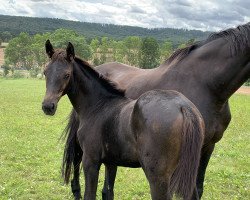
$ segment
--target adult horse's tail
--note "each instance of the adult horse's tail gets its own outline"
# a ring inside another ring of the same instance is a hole
[[[68,124],[65,129],[65,133],[64,137],[67,138],[65,145],[64,152],[62,167],[62,175],[64,179],[64,181],[67,185],[69,182],[69,181],[73,164],[78,163],[80,164],[80,160],[76,162],[76,158],[80,157],[77,155],[82,154],[82,151],[79,145],[77,137],[77,131],[79,127],[79,120],[78,120],[76,112],[73,110],[72,111]]]
[[[199,111],[194,109],[190,107],[182,107],[181,110],[183,117],[182,140],[180,156],[179,162],[175,171],[171,178],[170,186],[172,195],[174,193],[186,200],[190,199],[192,195],[196,183],[196,179],[199,165],[201,151],[203,143],[204,135],[204,129],[205,131],[204,123],[200,114]]]

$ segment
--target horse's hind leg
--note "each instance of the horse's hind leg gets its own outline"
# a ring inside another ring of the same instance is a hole
[[[160,133],[150,134],[145,134],[144,137],[140,137],[139,144],[139,154],[140,162],[147,178],[149,182],[150,186],[152,200],[168,200],[172,199],[172,192],[170,188],[170,181],[173,174],[177,166],[179,158],[180,146],[180,141],[177,134],[176,138],[171,137],[171,135],[167,135],[161,134],[162,130]]]
[[[102,200],[113,200],[114,198],[114,193],[113,191],[115,180],[117,170],[117,166],[111,165],[105,165],[105,179],[104,186],[102,192]]]
[[[71,189],[74,196],[75,200],[78,200],[82,198],[81,193],[80,183],[79,182],[80,164],[82,160],[82,151],[81,149],[77,150],[77,148],[75,152],[78,152],[75,155],[73,163],[74,167],[74,174],[73,178],[71,182]],[[78,148],[80,148],[79,146]]]
[[[144,143],[147,145],[142,148],[145,149],[141,151],[140,160],[142,167],[149,182],[152,200],[169,200],[173,197],[172,196],[170,189],[170,180],[173,173],[175,169],[177,164],[178,156],[174,156],[174,154],[172,154],[171,158],[169,155],[164,152],[164,146],[163,148],[160,144],[158,147],[162,147],[158,149],[151,144],[155,142],[155,141]],[[175,153],[173,151],[171,152],[167,152],[170,153]],[[161,152],[160,149],[163,149]]]
[[[149,182],[150,187],[151,195],[152,200],[171,200],[172,196],[170,190],[170,176],[167,175],[167,174],[159,172],[157,168],[157,166],[154,166],[150,167],[146,165],[147,166],[143,166],[143,169]]]
[[[148,179],[150,186],[151,196],[152,200],[171,200],[171,194],[169,190],[170,183],[170,179],[169,178],[161,177],[153,177],[155,178],[149,177]]]

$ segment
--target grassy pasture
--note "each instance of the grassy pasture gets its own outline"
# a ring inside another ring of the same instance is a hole
[[[66,118],[71,110],[71,106],[66,96],[64,97],[59,104],[55,117],[45,116],[41,109],[41,104],[45,89],[45,82],[42,80],[25,79],[13,80],[0,79],[0,200],[15,199],[21,200],[32,199],[73,199],[70,190],[69,186],[65,186],[60,176],[60,169],[63,147],[63,142],[58,140],[67,122]],[[234,95],[230,100],[232,115],[232,121],[222,140],[217,144],[216,149],[211,159],[206,175],[204,198],[206,200],[215,200],[222,199],[226,200],[245,199],[250,199],[250,161],[249,157],[250,147],[250,96],[242,95]],[[150,199],[148,184],[141,169],[137,169],[119,168],[115,189],[115,199],[128,200],[146,200]],[[97,199],[101,199],[101,191],[103,180],[103,167],[100,173]],[[84,183],[83,176],[81,183],[83,188]]]

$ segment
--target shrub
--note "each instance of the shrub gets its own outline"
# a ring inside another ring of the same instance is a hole
[[[29,70],[29,74],[31,78],[37,78],[38,73],[39,75],[39,70],[40,69],[37,68]]]
[[[43,76],[40,72],[37,76],[38,79],[43,79]]]
[[[18,79],[19,78],[25,78],[25,74],[24,74],[18,70],[15,70],[13,74],[12,73],[12,78]]]
[[[246,86],[250,86],[250,77],[245,83]]]
[[[11,68],[8,66],[4,66],[2,67],[3,69],[3,76],[6,77],[9,73]]]

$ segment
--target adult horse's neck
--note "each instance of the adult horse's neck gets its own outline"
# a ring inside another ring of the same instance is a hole
[[[111,82],[103,77],[85,62],[78,58],[75,58],[73,65],[73,74],[71,78],[69,88],[67,92],[69,98],[74,108],[78,114],[83,114],[85,115],[94,110],[98,108],[105,103],[110,101],[111,97],[124,97],[124,91],[117,89],[115,85]]]
[[[234,29],[230,29],[213,35],[206,40],[178,52],[166,62],[168,77],[175,76],[183,77],[183,81],[192,79],[197,82],[197,86],[206,87],[214,99],[221,103],[226,102],[231,95],[250,77],[250,23],[241,26]],[[184,76],[188,76],[187,80]]]

